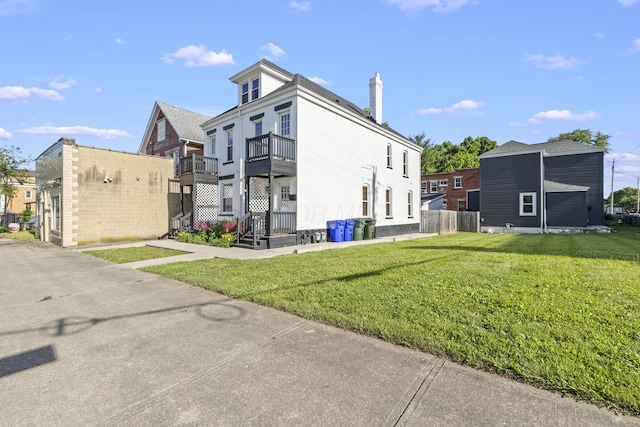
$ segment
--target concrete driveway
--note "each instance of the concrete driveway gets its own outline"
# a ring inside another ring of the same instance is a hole
[[[0,237],[0,260],[2,267],[0,287],[0,426],[75,426],[100,425],[153,426],[194,425],[316,426],[320,425],[379,426],[461,426],[496,425],[567,426],[640,425],[639,418],[620,417],[610,412],[420,353],[302,319],[297,317],[94,258],[87,254],[42,243],[21,243]]]

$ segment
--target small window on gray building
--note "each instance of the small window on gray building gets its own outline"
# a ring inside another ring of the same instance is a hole
[[[528,192],[524,193],[519,193],[519,212],[520,216],[536,216],[536,192]]]

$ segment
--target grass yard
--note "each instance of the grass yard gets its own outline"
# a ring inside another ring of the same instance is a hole
[[[640,415],[640,236],[636,227],[609,234],[531,235],[462,233],[414,240],[283,256],[270,259],[244,261],[217,259],[150,267],[144,270],[190,283],[228,295],[284,310],[308,318],[417,349],[473,367],[493,372],[628,414]]]
[[[84,253],[119,264],[141,261],[151,259],[168,257],[185,254],[186,252],[170,249],[148,246],[138,246],[140,247],[118,248],[110,249],[85,251]]]
[[[36,240],[34,236],[31,232],[27,231],[21,231],[13,233],[6,232],[8,233],[0,233],[0,237],[10,238],[11,239],[23,241],[31,241]]]

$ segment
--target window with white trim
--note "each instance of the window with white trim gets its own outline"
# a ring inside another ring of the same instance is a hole
[[[439,186],[442,187],[447,187],[448,185],[448,180],[446,179],[441,179],[439,182]]]
[[[388,219],[392,217],[392,192],[391,188],[387,188],[385,192],[385,215]]]
[[[231,213],[233,209],[233,184],[222,184],[222,192],[223,196],[222,203],[222,212],[227,213]]]
[[[60,231],[60,195],[51,197],[51,231]]]
[[[263,134],[262,131],[262,120],[257,120],[255,121],[254,122],[254,136],[260,136]]]
[[[288,136],[291,134],[290,125],[290,114],[287,110],[287,112],[283,112],[279,114],[279,123],[280,135],[283,136]]]
[[[226,130],[227,138],[227,160],[225,161],[229,162],[233,161],[233,128]]]
[[[454,189],[458,189],[462,188],[462,176],[454,176]]]
[[[209,152],[211,157],[215,157],[216,153],[216,135],[214,134],[212,135],[211,135],[209,140],[210,142],[210,147]]]
[[[519,194],[519,216],[536,216],[536,192],[525,192]]]
[[[32,199],[32,190],[25,190],[25,199]]]
[[[249,100],[249,84],[250,83],[246,82],[242,84],[242,92],[241,96],[242,104],[244,104],[248,102]]]
[[[410,191],[408,193],[408,218],[413,218],[413,193],[414,192]]]
[[[286,208],[291,206],[290,191],[290,186],[288,185],[281,185],[280,188],[280,207]]]
[[[430,182],[430,193],[437,193],[438,191],[438,185],[437,187],[438,182],[434,180],[433,180],[431,181]]]
[[[387,168],[392,168],[392,146],[391,144],[387,144],[387,153],[386,157],[387,161]]]
[[[407,151],[403,151],[403,175],[404,177],[408,177],[409,172],[408,169],[408,153]]]
[[[163,119],[157,122],[157,142],[164,141],[166,138],[166,121],[167,120]]]
[[[427,193],[427,187],[428,183],[427,181],[423,181],[422,183],[421,181],[421,193]]]
[[[251,85],[252,83],[251,96],[251,100],[254,100],[258,98],[259,96],[260,89],[259,78],[255,78],[256,79],[253,79]]]
[[[176,151],[173,151],[171,155],[172,155],[174,164],[174,175],[176,178],[180,176],[180,154],[178,150],[174,150]]]
[[[362,216],[367,217],[369,216],[369,186],[367,185],[363,185],[362,190]]]

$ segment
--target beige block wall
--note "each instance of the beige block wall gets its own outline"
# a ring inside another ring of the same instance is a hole
[[[71,191],[73,198],[71,206],[64,206],[73,212],[72,230],[74,244],[128,240],[154,239],[167,233],[169,218],[169,180],[173,178],[174,172],[173,160],[169,158],[141,155],[80,146],[74,146],[73,160],[71,165],[65,165],[65,174],[69,171],[73,175]],[[111,182],[104,182],[106,177],[110,178]]]

